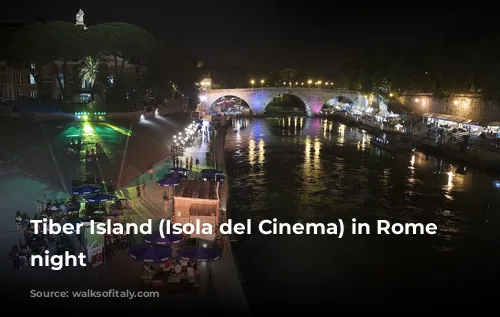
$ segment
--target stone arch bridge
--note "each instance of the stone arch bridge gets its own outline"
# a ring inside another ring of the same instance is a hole
[[[201,101],[207,106],[212,106],[219,98],[227,96],[234,96],[239,98],[246,102],[254,115],[263,115],[268,104],[276,97],[282,94],[286,94],[295,96],[302,100],[305,105],[307,115],[310,116],[318,115],[322,107],[327,101],[341,96],[350,100],[356,105],[362,105],[364,98],[359,92],[355,91],[336,90],[328,89],[306,88],[250,88],[246,89],[224,89],[203,91],[200,95]]]

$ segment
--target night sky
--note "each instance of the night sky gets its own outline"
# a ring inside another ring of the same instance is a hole
[[[155,0],[127,1],[107,0],[67,1],[41,0],[30,3],[17,1],[6,6],[7,15],[3,14],[3,20],[24,22],[39,17],[49,20],[63,20],[74,21],[79,7],[85,12],[85,21],[88,26],[102,22],[124,21],[142,26],[172,47],[196,55],[210,67],[237,67],[253,71],[266,71],[293,68],[306,72],[322,72],[327,64],[330,71],[337,69],[351,55],[367,47],[420,45],[424,42],[439,42],[439,36],[456,23],[482,25],[489,19],[481,11],[495,11],[480,8],[480,2],[469,3],[466,7],[453,6],[431,2],[403,2],[400,7],[394,7],[395,2],[385,4],[381,2],[287,1],[255,1],[247,2],[236,0],[196,1],[165,1]]]

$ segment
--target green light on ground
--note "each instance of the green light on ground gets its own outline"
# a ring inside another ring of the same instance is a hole
[[[88,120],[88,116],[86,115],[84,115],[83,118],[83,120],[86,120],[84,121]]]
[[[84,125],[83,126],[82,131],[83,129],[83,135],[88,136],[93,136],[95,135],[94,130],[91,124],[87,122],[86,122],[82,124]]]

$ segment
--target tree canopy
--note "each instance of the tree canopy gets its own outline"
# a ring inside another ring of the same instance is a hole
[[[464,93],[474,93],[481,92],[487,98],[493,100],[500,100],[500,84],[496,78],[500,75],[500,62],[498,58],[500,51],[500,36],[494,32],[490,34],[477,32],[471,25],[465,27],[455,26],[447,32],[437,44],[418,47],[386,48],[365,51],[355,56],[344,65],[343,74],[339,81],[344,87],[366,91],[374,91],[385,86],[389,86],[391,90],[430,92],[437,94]]]
[[[40,85],[38,80],[41,66],[52,64],[53,74],[58,82],[64,95],[69,88],[67,84],[62,82],[61,78],[67,79],[66,74],[72,74],[82,80],[81,69],[88,68],[84,73],[88,73],[89,67],[82,61],[89,61],[98,56],[108,56],[114,59],[113,74],[115,78],[113,84],[105,82],[108,86],[108,92],[112,95],[120,95],[122,99],[129,94],[129,90],[171,90],[172,86],[176,85],[183,94],[188,95],[195,93],[194,83],[199,79],[198,58],[182,53],[172,53],[156,40],[154,36],[141,27],[127,23],[117,22],[97,24],[86,29],[69,22],[59,21],[54,21],[47,23],[34,22],[24,26],[13,33],[8,44],[8,57],[10,61],[36,64],[38,68],[30,70]],[[140,65],[148,65],[148,73],[145,79],[136,74],[123,74],[126,61],[141,61]],[[102,74],[97,74],[98,69],[92,66],[92,77],[94,82],[104,82]],[[80,71],[69,72],[69,62],[81,61]],[[143,87],[137,82],[146,83],[148,87]]]

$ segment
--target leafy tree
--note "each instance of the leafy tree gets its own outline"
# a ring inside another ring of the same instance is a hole
[[[95,57],[87,56],[81,60],[81,64],[79,70],[80,81],[83,83],[87,82],[90,86],[93,95],[94,94],[96,86],[102,87],[103,82],[102,81],[103,66],[107,68],[105,63],[106,61],[99,54]]]
[[[172,54],[162,46],[158,45],[147,60],[147,65],[148,69],[147,74],[147,85],[154,91],[154,96],[155,104],[161,103],[165,98],[172,97],[172,87],[173,73],[169,66],[171,66]]]
[[[87,30],[86,36],[91,42],[89,50],[106,54],[114,57],[114,70],[115,74],[121,74],[124,70],[125,62],[137,58],[145,58],[152,53],[156,46],[156,42],[155,38],[141,27],[126,23],[118,22],[100,24],[93,26]],[[120,63],[118,57],[122,58]]]
[[[81,50],[82,42],[84,35],[85,29],[70,22],[58,21],[50,22],[45,25],[45,31],[42,38],[47,50],[51,53],[52,75],[57,81],[62,94],[64,98],[68,97],[70,91],[76,87],[69,87],[70,77],[77,79],[76,73],[72,72],[68,66],[68,62],[72,61],[76,61],[80,59],[84,56],[85,52]],[[60,61],[63,63],[56,63]]]
[[[191,106],[193,107],[197,104],[198,100],[198,90],[195,84],[199,79],[201,75],[200,67],[198,69],[198,60],[195,56],[186,54],[187,53],[182,53],[173,55],[170,61],[170,69],[172,73],[172,81],[177,87],[182,94],[190,98]]]
[[[11,62],[19,62],[23,63],[27,61],[36,64],[36,68],[30,70],[38,86],[38,91],[41,92],[41,67],[52,62],[52,55],[45,45],[44,40],[46,33],[46,25],[38,22],[35,22],[24,26],[12,34],[12,37],[8,46],[9,58]]]

